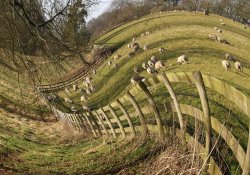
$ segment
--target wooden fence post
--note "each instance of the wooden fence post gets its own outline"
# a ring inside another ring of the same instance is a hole
[[[210,162],[210,158],[211,140],[211,119],[209,105],[205,87],[203,79],[200,71],[196,71],[192,73],[200,98],[204,115],[204,119],[206,136],[206,142],[204,156],[204,163],[203,174],[205,174],[206,173],[208,169],[208,165]]]
[[[112,124],[110,120],[106,114],[103,108],[100,108],[101,111],[108,124],[110,128],[114,138],[118,137],[117,136],[117,135],[114,128],[113,128]]]
[[[150,106],[152,109],[157,123],[159,135],[159,136],[162,140],[164,137],[164,131],[162,122],[159,110],[154,100],[152,95],[147,88],[147,87],[144,82],[140,81],[138,84],[139,86],[145,94],[149,102]]]
[[[122,137],[124,138],[126,136],[124,128],[121,122],[121,121],[116,113],[110,104],[108,104],[108,108],[115,119],[121,131]]]
[[[100,136],[102,136],[102,133],[99,125],[96,120],[96,119],[93,114],[91,110],[89,110],[89,114],[93,120],[94,123]]]
[[[148,130],[145,118],[140,107],[135,99],[132,94],[128,91],[127,92],[127,96],[135,109],[139,117],[143,130],[143,133],[146,137],[148,134]]]
[[[89,118],[87,114],[83,114],[83,115],[88,123],[95,137],[97,137],[97,134],[92,123]]]
[[[108,135],[108,132],[103,121],[99,115],[95,110],[94,113],[96,116],[99,122],[103,129],[105,134]]]
[[[244,163],[243,171],[242,175],[249,175],[250,173],[250,120],[249,123],[249,129],[248,144],[247,148],[246,157]]]
[[[185,130],[185,129],[183,117],[180,107],[180,106],[177,100],[176,95],[170,83],[170,82],[167,77],[165,73],[162,73],[161,76],[162,80],[164,83],[172,99],[175,106],[178,117],[179,122],[181,130],[182,130],[183,134],[184,136],[186,131]]]
[[[125,116],[131,129],[132,135],[134,138],[135,134],[135,128],[132,121],[130,116],[129,115],[129,114],[123,105],[118,98],[116,101],[118,105],[118,106],[121,110],[122,112]]]

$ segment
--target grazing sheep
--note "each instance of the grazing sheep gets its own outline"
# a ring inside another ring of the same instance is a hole
[[[159,51],[162,55],[165,51],[165,49],[163,48],[159,48]]]
[[[150,60],[155,63],[157,62],[157,60],[155,56],[152,56]]]
[[[133,48],[133,52],[137,52],[140,48],[138,45],[134,47]]]
[[[225,23],[221,23],[222,27],[223,26],[227,25]]]
[[[220,29],[217,30],[218,33],[222,33],[222,30]]]
[[[134,67],[133,71],[135,72],[133,73],[139,74],[140,72],[139,68],[138,67]]]
[[[219,37],[217,37],[217,41],[220,43],[226,44],[230,44],[226,39]]]
[[[247,27],[245,26],[242,27],[245,29],[247,29]]]
[[[147,51],[148,50],[148,46],[146,44],[143,48],[144,51]]]
[[[208,35],[209,39],[213,40],[217,40],[217,36],[212,34],[210,34]]]
[[[134,43],[136,40],[136,38],[134,36],[132,40]]]
[[[89,107],[86,105],[82,105],[82,108],[85,110],[89,110]]]
[[[134,74],[132,78],[131,77],[131,82],[134,86],[135,85],[140,82],[143,82],[147,79],[144,77],[142,77],[137,74]]]
[[[128,55],[129,58],[133,58],[131,57],[135,56],[135,52],[130,52]]]
[[[150,35],[150,32],[148,31],[144,34],[149,35]]]
[[[71,106],[71,111],[75,113],[76,111],[77,113],[77,109],[73,106]]]
[[[243,71],[243,68],[240,62],[238,61],[237,60],[234,64],[236,69],[239,71]]]
[[[134,42],[136,43],[132,43],[132,47],[138,47],[139,46],[140,47],[138,43]]]
[[[142,64],[142,68],[146,70],[148,68],[148,64],[145,62],[143,63]]]
[[[155,65],[155,70],[157,70],[157,71],[164,67],[165,65],[163,61],[161,60],[160,60],[156,62]]]
[[[237,60],[235,56],[231,55],[228,53],[226,53],[225,56],[227,60],[236,62],[236,60]]]
[[[148,67],[147,69],[147,73],[151,74],[149,75],[156,73],[158,73],[158,71],[151,67]]]
[[[78,87],[76,84],[73,84],[73,91],[77,91]]]
[[[92,91],[88,88],[86,91],[87,94],[90,95],[92,94]]]
[[[81,99],[81,102],[86,102],[87,99],[85,95],[82,95],[80,99]]]
[[[218,30],[218,28],[216,27],[214,27],[214,30]]]
[[[73,102],[70,98],[66,97],[65,96],[64,101],[67,103],[72,103]]]
[[[52,101],[54,99],[49,95],[48,94],[47,99],[48,101]]]
[[[226,60],[222,60],[222,65],[227,72],[231,67],[230,63]]]
[[[87,88],[88,88],[90,83],[86,82],[88,81],[83,81],[83,85]]]
[[[116,60],[120,58],[122,56],[119,54],[114,56],[114,60]]]
[[[90,85],[89,89],[91,90],[91,93],[95,92],[95,89],[93,85]]]
[[[128,48],[132,48],[132,44],[128,44]]]
[[[114,68],[117,69],[119,69],[119,64],[116,63]]]
[[[152,67],[152,69],[155,65],[153,61],[149,60],[148,63],[149,67]]]
[[[179,56],[177,59],[177,64],[187,64],[188,60],[189,61],[186,55],[181,55],[183,56]]]
[[[223,22],[223,19],[220,18],[220,21]]]
[[[91,82],[91,78],[87,76],[86,78],[85,76],[85,81],[90,84]]]
[[[110,65],[111,67],[112,62],[110,59],[108,62],[109,67]]]
[[[94,68],[93,73],[94,74],[96,74],[96,70]]]
[[[70,92],[68,88],[66,86],[65,88],[65,92],[68,94],[70,94]]]
[[[143,33],[142,32],[141,37],[144,37],[146,35]]]

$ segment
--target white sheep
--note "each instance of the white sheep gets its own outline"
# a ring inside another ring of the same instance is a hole
[[[134,36],[132,40],[134,43],[136,40],[136,38]]]
[[[90,108],[88,106],[83,104],[82,107],[84,110],[88,110]]]
[[[231,67],[230,63],[226,60],[222,60],[222,65],[227,72]]]
[[[222,33],[222,30],[220,29],[217,30],[218,33]]]
[[[247,29],[247,27],[245,26],[242,27],[245,29]]]
[[[150,32],[148,31],[144,34],[149,35],[150,35]]]
[[[217,40],[217,36],[212,34],[209,34],[208,37],[212,40]]]
[[[221,23],[222,27],[223,26],[227,25],[225,23]]]
[[[188,60],[187,56],[186,55],[182,55],[178,57],[177,60],[177,64],[187,64]]]
[[[83,85],[87,88],[88,88],[90,83],[86,82],[88,81],[83,81]]]
[[[243,68],[240,62],[238,61],[237,60],[234,64],[236,69],[239,71],[243,71]]]
[[[142,68],[146,70],[148,68],[148,64],[145,62],[143,63],[142,64]]]
[[[156,57],[154,56],[153,56],[149,59],[153,62],[156,63],[157,61]]]
[[[148,46],[146,45],[144,45],[143,50],[146,51],[148,50]]]
[[[214,30],[218,30],[218,28],[216,27],[214,27]]]
[[[220,21],[223,22],[223,20],[224,19],[220,18]]]
[[[73,102],[70,98],[66,97],[65,96],[64,101],[67,103],[72,103]]]
[[[138,67],[134,67],[133,71],[135,72],[133,73],[139,74],[140,72]]]
[[[111,66],[112,62],[110,59],[108,62],[108,66]]]
[[[142,32],[141,37],[144,37],[146,35],[143,33]]]
[[[92,93],[90,89],[88,89],[90,88],[86,89],[86,93],[89,95],[93,94]]]
[[[159,51],[162,55],[165,51],[165,49],[163,48],[159,48]]]
[[[71,111],[73,112],[77,112],[77,109],[73,106],[71,106]]]
[[[87,99],[85,95],[82,95],[80,99],[81,99],[81,102],[85,102]]]
[[[155,64],[155,68],[157,71],[164,67],[165,65],[163,61],[161,60],[157,61]]]
[[[85,81],[90,84],[92,83],[91,78],[87,76],[86,78],[85,76]]]
[[[114,56],[114,60],[116,60],[120,58],[122,56],[119,54]]]
[[[230,44],[226,39],[219,37],[217,37],[217,41],[220,43],[226,44]]]
[[[92,85],[91,84],[89,88],[91,91],[92,94],[95,90],[94,86]]]
[[[132,44],[128,44],[128,48],[132,48]]]
[[[73,91],[77,91],[78,87],[76,84],[73,84]]]
[[[93,74],[96,74],[96,69],[93,69]]]
[[[152,68],[155,66],[153,61],[149,60],[148,63],[149,67],[153,67]]]
[[[151,74],[149,75],[156,73],[158,73],[158,71],[157,71],[153,68],[152,67],[148,67],[147,69],[147,73]]]
[[[68,94],[70,94],[70,92],[68,88],[66,86],[65,88],[65,92]]]

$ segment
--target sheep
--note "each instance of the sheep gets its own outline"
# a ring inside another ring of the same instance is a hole
[[[143,82],[147,79],[144,77],[142,77],[137,74],[134,74],[132,78],[131,77],[131,82],[134,86],[135,85],[140,82]]]
[[[73,91],[77,91],[78,87],[76,84],[73,84]]]
[[[150,35],[150,32],[148,31],[144,34],[149,35]]]
[[[87,90],[86,88],[86,93],[89,95],[93,94],[92,93],[92,91],[88,88]]]
[[[226,53],[225,56],[227,60],[236,62],[236,60],[237,60],[235,56],[231,55],[228,53]]]
[[[139,44],[135,42],[134,44],[133,42],[131,46],[134,47],[138,47],[139,45]]]
[[[155,65],[153,61],[149,60],[148,63],[149,67],[152,67],[152,69]]]
[[[94,86],[92,85],[91,84],[89,88],[91,91],[92,94],[95,90]]]
[[[65,88],[65,92],[68,94],[70,94],[70,92],[68,88],[66,86]]]
[[[88,81],[83,81],[83,85],[87,88],[88,88],[90,83],[86,82]]]
[[[146,35],[143,33],[142,32],[141,37],[144,37]]]
[[[148,50],[148,46],[146,44],[143,48],[144,51],[147,51]]]
[[[52,101],[54,99],[49,95],[46,97],[48,101]]]
[[[247,29],[247,27],[245,26],[242,27],[245,29]]]
[[[136,38],[134,36],[132,40],[134,43],[136,40]]]
[[[79,111],[73,106],[71,106],[71,111],[75,113],[75,112]]]
[[[186,55],[181,55],[183,56],[179,56],[177,59],[177,64],[187,64],[188,60],[188,59]]]
[[[220,21],[223,22],[223,20],[224,19],[220,18]]]
[[[160,60],[156,62],[155,65],[155,70],[157,70],[157,71],[164,67],[165,65],[163,61],[161,60]]]
[[[135,72],[133,73],[139,74],[140,72],[138,67],[134,67],[133,71]]]
[[[226,60],[222,60],[222,65],[227,72],[231,67],[230,63]]]
[[[160,16],[162,13],[160,10],[159,12]]]
[[[214,30],[218,30],[218,28],[216,27],[214,27]]]
[[[128,48],[132,48],[132,44],[128,44]]]
[[[159,48],[159,51],[162,55],[165,51],[165,49],[163,48]]]
[[[151,67],[148,67],[147,69],[147,73],[151,74],[149,75],[156,73],[158,73],[158,71]]]
[[[222,33],[222,30],[220,29],[217,30],[218,33]]]
[[[230,44],[226,39],[219,37],[217,37],[217,41],[220,43],[226,44]]]
[[[108,66],[111,66],[112,62],[110,59],[108,62]]]
[[[70,98],[66,97],[65,96],[64,101],[67,103],[72,103],[73,102]]]
[[[140,48],[138,45],[134,47],[133,48],[133,52],[137,52]]]
[[[239,71],[243,71],[243,68],[240,62],[238,61],[237,60],[234,64],[236,69]]]
[[[130,52],[128,55],[129,58],[133,58],[131,57],[135,56],[135,52]]]
[[[209,39],[213,40],[217,40],[217,36],[212,34],[210,34],[208,35]]]
[[[225,23],[221,23],[222,27],[223,26],[227,25]]]
[[[88,106],[83,104],[82,107],[84,110],[89,110],[89,107]]]
[[[96,70],[94,68],[92,72],[94,74],[96,74]]]
[[[153,56],[149,59],[153,62],[156,63],[157,61],[156,57],[154,56]]]
[[[80,91],[81,94],[85,94],[87,92],[85,90],[81,88]]]
[[[114,68],[117,69],[119,69],[119,64],[116,63]]]
[[[86,102],[87,99],[85,95],[82,95],[80,99],[82,103],[83,102]]]
[[[146,70],[148,68],[148,64],[145,62],[143,63],[142,64],[142,68]]]
[[[119,54],[114,56],[114,60],[116,60],[120,58],[122,56]]]
[[[91,78],[87,76],[86,78],[85,76],[85,81],[90,84],[92,83]]]

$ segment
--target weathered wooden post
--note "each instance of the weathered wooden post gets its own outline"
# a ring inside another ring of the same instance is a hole
[[[117,135],[114,129],[110,120],[106,114],[103,108],[100,108],[101,111],[108,124],[110,128],[114,138],[118,137],[117,136]]]
[[[94,136],[97,137],[97,134],[92,123],[89,118],[87,114],[83,114],[83,115],[85,118],[90,127],[92,132],[93,132]]]
[[[133,136],[135,136],[135,128],[132,121],[130,116],[129,115],[129,114],[123,105],[118,98],[116,101],[118,105],[118,106],[121,110],[122,112],[125,116],[131,129],[132,135]]]
[[[170,83],[170,82],[167,77],[165,73],[162,73],[161,76],[161,78],[165,85],[173,101],[177,114],[181,130],[184,136],[186,131],[184,124],[183,116],[181,111],[180,106],[177,99],[176,95]]]
[[[211,120],[210,111],[207,94],[206,93],[204,82],[200,71],[196,71],[192,73],[200,98],[204,115],[204,119],[206,138],[206,142],[204,156],[204,161],[203,174],[205,174],[206,173],[208,169],[208,165],[210,162],[210,158],[211,140]]]
[[[244,163],[243,171],[242,175],[249,175],[250,173],[250,120],[249,123],[249,131],[248,144],[247,148],[246,157]]]
[[[104,131],[105,134],[108,135],[108,132],[103,121],[97,112],[98,111],[93,111],[97,118]]]
[[[108,104],[108,108],[115,119],[121,131],[122,137],[124,138],[126,136],[124,128],[121,122],[121,121],[116,113],[110,104]]]
[[[140,107],[135,99],[132,94],[131,94],[128,90],[126,94],[132,104],[136,111],[138,115],[142,126],[143,132],[143,133],[146,137],[148,134],[148,130],[145,118]]]
[[[138,81],[138,85],[143,92],[144,92],[146,96],[148,101],[149,101],[150,106],[152,109],[157,123],[159,135],[159,136],[162,140],[164,137],[164,131],[162,122],[159,110],[154,100],[152,95],[147,88],[147,87],[144,82],[140,81],[139,83]]]
[[[96,119],[93,114],[91,110],[89,110],[89,114],[91,118],[92,118],[95,125],[97,129],[99,135],[102,136],[102,133],[99,125],[96,120]]]

